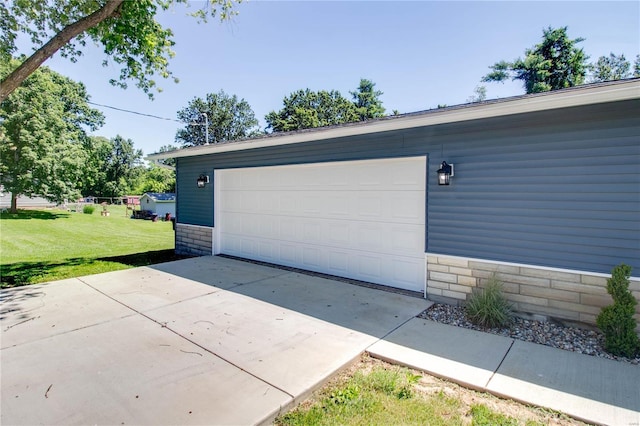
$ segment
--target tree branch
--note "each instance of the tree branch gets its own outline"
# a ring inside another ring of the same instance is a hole
[[[104,6],[91,14],[67,26],[52,38],[5,78],[0,84],[0,102],[4,101],[20,84],[50,57],[71,40],[88,29],[94,27],[106,19],[117,15],[120,7],[124,0],[107,0]]]

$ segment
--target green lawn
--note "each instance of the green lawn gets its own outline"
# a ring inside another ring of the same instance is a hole
[[[130,219],[123,206],[108,206],[110,216],[101,216],[102,207],[98,206],[93,214],[74,213],[58,210],[23,210],[16,214],[4,213],[0,214],[0,278],[2,287],[11,287],[116,270],[173,260],[179,258],[173,253],[174,243],[174,233],[170,222]]]

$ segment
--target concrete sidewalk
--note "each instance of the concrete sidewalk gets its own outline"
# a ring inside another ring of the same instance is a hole
[[[576,353],[495,335],[437,323],[429,320],[413,318],[390,334],[366,349],[372,356],[394,363],[408,366],[470,387],[529,404],[556,410],[590,423],[613,425],[640,425],[640,367],[620,362]]]
[[[588,356],[415,318],[431,304],[426,300],[221,257],[203,257],[162,264],[1,291],[0,424],[220,424],[245,425],[271,422],[277,414],[297,404],[365,351],[376,357],[402,364],[478,389],[539,406],[555,409],[589,422],[616,425],[640,425],[640,367]]]

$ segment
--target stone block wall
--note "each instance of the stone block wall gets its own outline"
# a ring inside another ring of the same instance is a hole
[[[176,254],[201,256],[212,255],[213,228],[201,226],[176,223],[175,226],[175,248]]]
[[[427,295],[429,299],[445,303],[462,305],[469,297],[474,288],[481,288],[485,286],[490,276],[495,272],[503,285],[503,291],[508,300],[512,301],[515,312],[595,325],[595,319],[601,308],[613,302],[606,290],[607,275],[600,274],[497,262],[432,254],[427,254]],[[635,297],[640,301],[640,280],[632,277],[630,288]],[[640,302],[636,307],[636,318],[640,323]]]

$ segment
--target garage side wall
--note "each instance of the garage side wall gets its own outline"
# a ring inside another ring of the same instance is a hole
[[[537,298],[546,300],[547,308],[536,312],[554,314],[548,300],[556,300],[557,309],[567,311],[574,304],[584,305],[589,298],[598,298],[600,304],[609,297],[602,292],[602,279],[616,264],[625,263],[633,267],[633,276],[640,276],[640,121],[640,101],[621,102],[455,123],[369,135],[178,159],[178,220],[182,223],[210,227],[214,225],[213,183],[202,189],[196,188],[195,180],[203,171],[213,177],[213,170],[217,169],[427,155],[427,184],[426,253],[433,258],[443,257],[522,265],[514,275],[529,277],[524,272],[526,268],[573,270],[579,277],[566,282],[588,286],[581,276],[590,273],[600,281],[599,289],[590,295],[570,285],[562,289],[544,285],[537,287],[547,289],[544,296],[527,284],[517,297],[523,308],[535,309]],[[436,171],[443,160],[455,165],[455,175],[450,186],[437,186]],[[479,274],[461,292],[467,294],[482,282]],[[593,314],[593,310],[578,315],[582,320]],[[424,261],[435,272],[437,263]],[[461,300],[459,294],[451,300]],[[433,283],[447,281],[432,279]]]

